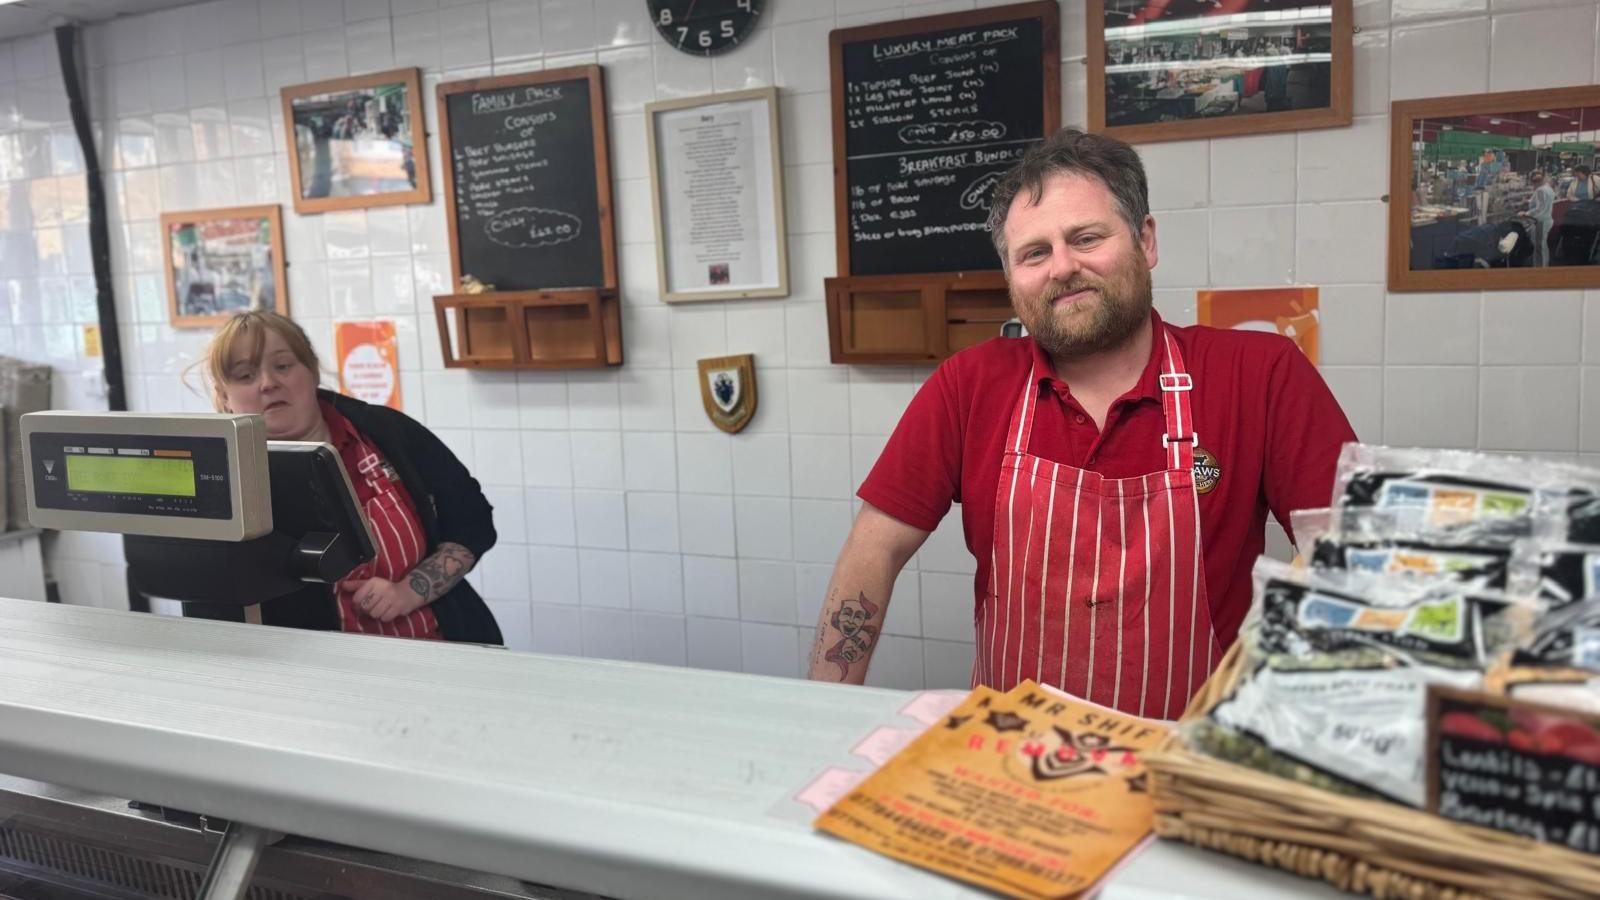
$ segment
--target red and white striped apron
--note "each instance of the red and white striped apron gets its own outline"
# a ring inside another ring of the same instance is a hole
[[[1135,478],[1110,479],[1093,472],[1045,460],[1027,453],[1040,389],[1031,369],[1013,411],[998,491],[990,587],[976,611],[978,641],[973,681],[1005,691],[1028,678],[1131,714],[1175,720],[1222,655],[1211,624],[1202,561],[1199,507],[1192,475],[1194,435],[1189,397],[1193,384],[1171,332],[1162,328],[1163,360],[1160,381],[1166,425],[1163,441],[1166,469]]]

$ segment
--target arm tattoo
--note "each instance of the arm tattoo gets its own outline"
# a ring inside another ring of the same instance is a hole
[[[881,622],[872,624],[879,614],[881,607],[866,598],[864,592],[858,591],[858,598],[845,600],[826,622],[819,626],[812,653],[812,662],[816,661],[824,643],[837,636],[837,640],[821,655],[821,659],[839,665],[841,679],[848,676],[851,666],[868,658],[879,634]]]
[[[454,587],[475,566],[476,556],[463,545],[447,542],[441,544],[436,552],[419,563],[408,575],[408,582],[411,589],[427,603],[431,603]]]

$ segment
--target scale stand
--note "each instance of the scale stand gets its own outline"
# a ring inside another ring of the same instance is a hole
[[[235,821],[230,821],[218,845],[197,896],[201,900],[243,900],[250,886],[254,872],[265,848],[283,837],[269,830]]]

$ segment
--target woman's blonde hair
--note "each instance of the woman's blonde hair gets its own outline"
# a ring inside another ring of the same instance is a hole
[[[196,365],[204,365],[214,407],[218,412],[227,412],[225,388],[231,356],[242,340],[249,353],[248,359],[253,367],[260,364],[267,332],[272,331],[280,336],[298,361],[320,377],[320,368],[318,358],[304,330],[292,320],[274,311],[253,310],[236,314],[220,327],[209,342],[203,355]]]

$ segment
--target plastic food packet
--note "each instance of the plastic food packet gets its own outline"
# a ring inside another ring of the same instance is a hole
[[[1425,801],[1425,687],[1433,682],[1466,689],[1478,688],[1488,664],[1528,637],[1537,605],[1497,592],[1476,589],[1447,577],[1399,579],[1357,572],[1293,568],[1264,558],[1255,566],[1256,600],[1243,631],[1244,672],[1228,696],[1201,719],[1186,727],[1185,738],[1200,751],[1339,793],[1381,797],[1419,807]]]
[[[1455,450],[1396,448],[1348,443],[1340,454],[1333,503],[1333,533],[1344,534],[1343,516],[1348,510],[1366,508],[1393,510],[1401,526],[1421,539],[1439,545],[1505,545],[1523,538],[1570,539],[1600,528],[1600,472],[1568,463]]]
[[[1411,517],[1399,510],[1367,507],[1344,509],[1341,519],[1341,532],[1318,538],[1311,555],[1312,566],[1328,569],[1340,569],[1398,576],[1447,576],[1481,587],[1505,589],[1511,549],[1497,544],[1472,542],[1477,526],[1468,525],[1452,536],[1466,543],[1448,545],[1431,542],[1427,528],[1421,534],[1411,527]]]
[[[1576,668],[1600,672],[1600,598],[1575,602],[1552,608],[1537,619],[1531,636],[1518,650],[1513,659],[1514,665],[1538,665]]]
[[[1509,565],[1509,589],[1516,593],[1537,596],[1555,608],[1586,599],[1600,599],[1600,545],[1555,544],[1533,541],[1519,541],[1514,546]]]

